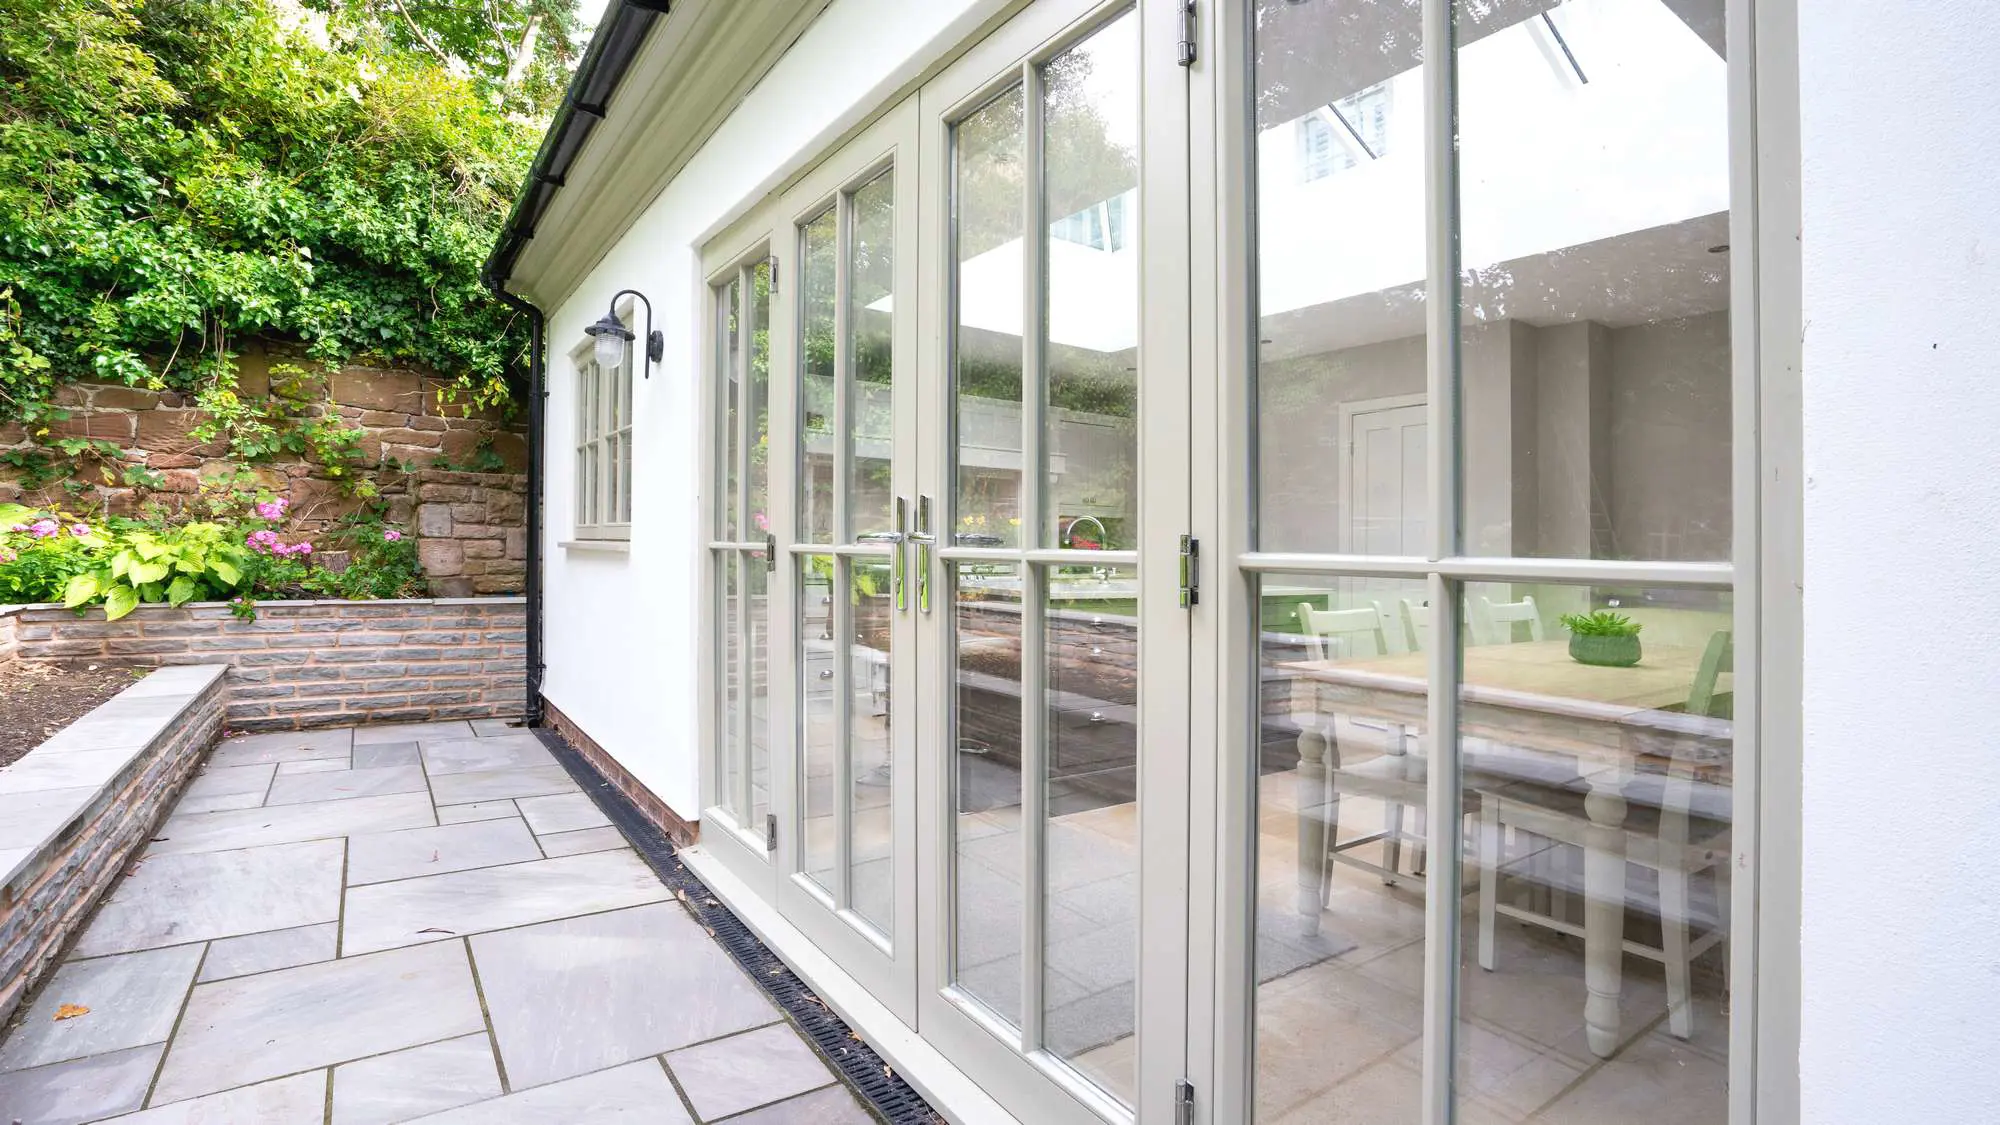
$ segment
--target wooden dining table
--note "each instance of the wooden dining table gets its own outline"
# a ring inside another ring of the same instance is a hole
[[[1731,721],[1672,710],[1686,704],[1703,652],[1697,647],[1647,644],[1641,663],[1628,669],[1585,665],[1570,659],[1565,640],[1470,646],[1463,651],[1459,735],[1569,761],[1587,789],[1583,803],[1589,823],[1584,850],[1585,1021],[1588,1044],[1600,1058],[1613,1054],[1619,1041],[1626,900],[1626,788],[1641,769],[1666,769],[1727,786],[1733,759]],[[1341,759],[1333,716],[1369,719],[1388,724],[1398,746],[1403,732],[1428,726],[1427,654],[1414,652],[1380,657],[1282,663],[1273,670],[1291,680],[1291,707],[1299,723],[1299,909],[1316,919],[1324,908],[1329,862],[1326,808]],[[1726,674],[1717,691],[1730,687]]]

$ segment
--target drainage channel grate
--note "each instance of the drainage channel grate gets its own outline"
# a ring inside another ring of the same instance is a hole
[[[720,945],[793,1020],[837,1071],[891,1125],[932,1125],[945,1121],[906,1083],[822,1001],[678,860],[673,841],[642,815],[636,805],[609,783],[553,729],[537,728],[533,732],[614,823],[667,886],[687,905]]]

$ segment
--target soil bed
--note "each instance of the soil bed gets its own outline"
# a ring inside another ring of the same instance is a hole
[[[30,661],[12,661],[0,665],[0,767],[16,760],[144,675],[147,670],[108,665],[67,668]]]

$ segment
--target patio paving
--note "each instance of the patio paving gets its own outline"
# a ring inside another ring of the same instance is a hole
[[[41,992],[0,1040],[0,1122],[34,1125],[115,1121],[131,1125],[374,1125],[408,1121],[488,1125],[627,1120],[670,1125],[844,1125],[876,1121],[769,999],[709,936],[533,735],[490,722],[453,722],[237,737],[221,744]]]

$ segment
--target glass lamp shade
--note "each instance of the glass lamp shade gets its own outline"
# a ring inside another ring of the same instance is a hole
[[[613,319],[608,317],[593,328],[592,334],[595,338],[595,357],[599,367],[608,369],[622,364],[627,342],[632,338],[630,333]]]

